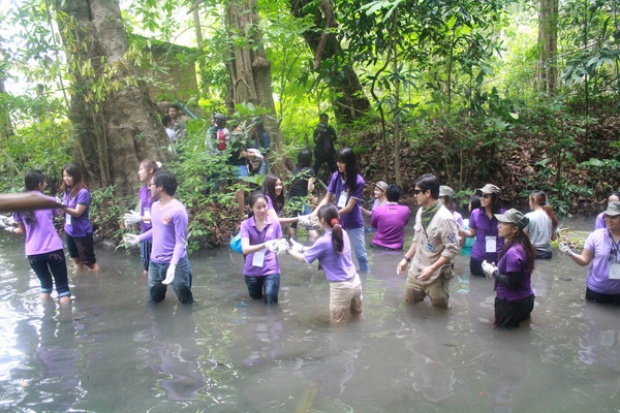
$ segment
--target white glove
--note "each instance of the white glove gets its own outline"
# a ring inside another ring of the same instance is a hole
[[[125,214],[124,217],[124,223],[126,227],[139,222],[141,221],[141,217],[140,214],[132,210],[130,210],[130,212]]]
[[[14,232],[16,228],[17,227],[9,226],[3,226],[3,229],[8,232],[13,233],[14,233]]]
[[[177,265],[170,264],[166,272],[166,277],[162,282],[162,284],[167,285],[173,282],[175,276],[176,266]]]
[[[309,215],[304,215],[298,216],[298,224],[308,227],[316,229],[320,229],[320,225],[318,219],[316,215],[308,214]]]
[[[569,257],[575,254],[571,249],[565,242],[561,242],[560,244],[559,242],[559,249],[561,253]]]
[[[483,272],[487,278],[491,279],[495,277],[493,277],[493,273],[497,270],[498,270],[495,264],[495,263],[490,264],[485,259],[482,263],[482,268]]]
[[[269,240],[264,243],[266,249],[272,252],[277,253],[278,249],[278,240]]]
[[[305,248],[303,245],[292,239],[290,240],[292,247],[290,248],[294,251],[298,253],[303,253],[305,249]]]
[[[290,248],[288,241],[284,238],[280,238],[278,241],[277,246],[277,254],[279,255],[282,253],[286,253]]]
[[[126,234],[123,239],[123,241],[127,244],[131,246],[135,246],[136,245],[140,242],[139,237],[138,235],[134,234]]]

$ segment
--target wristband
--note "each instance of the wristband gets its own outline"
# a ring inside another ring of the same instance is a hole
[[[408,257],[406,255],[403,257],[406,261],[406,262],[410,263],[412,259]]]

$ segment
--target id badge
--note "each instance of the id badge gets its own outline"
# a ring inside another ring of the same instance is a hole
[[[338,200],[337,208],[341,209],[345,207],[347,203],[347,199],[348,195],[346,191],[342,191]]]
[[[609,269],[609,279],[618,280],[620,280],[620,262],[616,261],[612,261],[610,264]]]
[[[261,250],[254,253],[252,261],[252,266],[262,268],[264,265],[265,256],[266,252],[265,250]]]
[[[495,253],[497,252],[496,248],[497,244],[497,240],[496,236],[486,236],[485,239],[485,252],[488,253]]]
[[[67,225],[72,225],[72,216],[70,214],[66,213],[65,216],[66,216],[65,221]]]

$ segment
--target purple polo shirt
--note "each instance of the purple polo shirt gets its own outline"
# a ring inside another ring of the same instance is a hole
[[[377,229],[372,243],[379,246],[392,249],[402,249],[404,242],[404,230],[409,221],[410,215],[410,211],[408,207],[403,205],[385,203],[373,209],[371,219],[371,226]]]
[[[46,210],[36,210],[31,213],[34,219],[30,220],[26,219],[24,213],[14,213],[13,217],[15,221],[23,223],[26,233],[25,252],[27,256],[47,253],[63,249],[63,243],[56,230],[53,223],[53,218],[61,213],[59,210],[44,209]],[[51,197],[45,196],[35,191],[30,191],[36,193],[43,197],[47,198],[52,201],[56,200]]]
[[[355,276],[356,270],[352,260],[350,243],[346,232],[342,230],[344,245],[342,254],[338,254],[333,246],[332,237],[332,229],[328,229],[323,236],[316,240],[314,244],[304,252],[303,256],[307,263],[311,263],[318,258],[326,275],[326,279],[331,282],[336,282],[350,280]]]
[[[497,262],[498,255],[502,248],[504,240],[498,236],[498,222],[496,218],[489,219],[483,208],[478,208],[471,212],[469,220],[469,228],[476,230],[476,240],[472,249],[471,258],[478,260],[486,260],[490,263]],[[496,236],[496,253],[485,253],[486,241],[486,236]],[[506,212],[501,208],[500,213]]]
[[[269,195],[265,195],[265,198],[267,202],[267,209],[269,210],[271,209],[275,211],[278,216],[280,215],[281,211],[282,210],[278,211],[276,210],[274,204]]]
[[[65,213],[65,222],[64,229],[67,234],[73,237],[84,237],[88,234],[92,233],[93,229],[89,217],[89,212],[91,201],[91,194],[87,188],[80,189],[75,197],[71,197],[71,191],[70,189],[66,191],[63,197],[63,205],[67,206],[73,209],[77,207],[78,203],[86,206],[84,213],[79,217],[70,216]]]
[[[187,256],[186,245],[186,241],[188,221],[188,214],[183,204],[178,199],[172,199],[169,203],[162,207],[159,201],[153,203],[151,209],[151,215],[152,229],[140,235],[140,241],[152,240],[152,248],[150,258],[151,261],[156,263],[177,265],[181,258]]]
[[[609,279],[610,261],[620,261],[620,253],[614,257],[612,252],[613,248],[612,239],[607,228],[595,230],[587,238],[583,248],[593,252],[592,262],[587,277],[587,287],[591,290],[603,294],[620,294],[620,280]]]
[[[145,185],[140,189],[139,194],[139,212],[141,217],[149,215],[152,207],[153,201],[149,187]],[[152,224],[141,220],[140,224],[142,233],[146,232],[152,228]]]
[[[335,204],[337,207],[340,203],[340,197],[345,196],[347,201],[343,204],[346,205],[351,197],[357,201],[355,205],[351,211],[340,216],[340,220],[343,228],[347,229],[364,228],[364,223],[361,205],[361,200],[363,196],[363,192],[365,183],[363,178],[358,173],[355,184],[350,194],[343,194],[343,191],[348,191],[349,187],[349,183],[344,183],[344,176],[337,171],[333,173],[327,189],[327,192],[334,195],[335,199]]]
[[[527,256],[523,248],[520,244],[516,244],[508,249],[497,264],[498,269],[501,274],[507,274],[510,272],[522,272],[523,276],[521,284],[519,288],[515,290],[510,289],[506,286],[497,282],[495,284],[496,293],[498,298],[510,301],[514,301],[529,297],[534,295],[531,285],[531,273],[525,273]]]
[[[261,232],[257,229],[254,217],[251,217],[243,221],[240,228],[241,238],[249,238],[249,245],[263,244],[265,241],[278,239],[282,237],[282,231],[280,223],[267,215],[266,220],[266,224]],[[264,261],[262,267],[252,266],[255,252],[248,254],[245,259],[244,272],[244,276],[265,276],[275,274],[280,274],[280,268],[277,254],[264,249],[265,255]]]
[[[599,229],[606,228],[606,226],[604,218],[605,215],[604,212],[602,212],[596,217],[595,226],[595,230]]]

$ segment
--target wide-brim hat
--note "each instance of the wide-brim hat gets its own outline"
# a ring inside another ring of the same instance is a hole
[[[521,229],[524,229],[529,223],[529,219],[523,213],[513,208],[507,211],[503,214],[495,214],[496,219],[501,222],[514,224]]]
[[[620,202],[610,202],[608,205],[607,209],[604,211],[604,215],[611,216],[616,216],[620,215]]]

